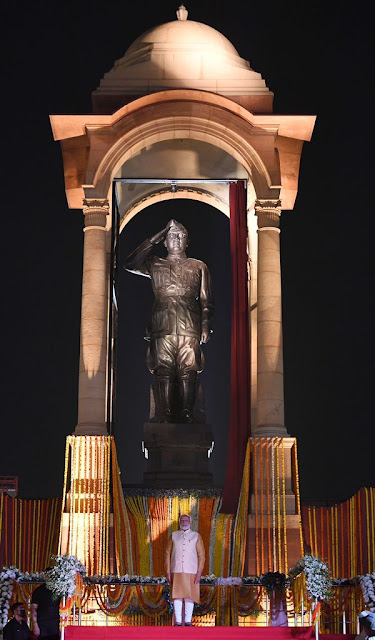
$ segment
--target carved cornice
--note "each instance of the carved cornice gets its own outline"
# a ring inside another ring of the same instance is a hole
[[[279,228],[281,212],[281,202],[278,198],[277,200],[256,200],[255,205],[255,212],[258,218],[258,229],[267,228],[273,228],[277,229]]]
[[[85,230],[89,228],[105,229],[106,225],[106,218],[109,213],[109,204],[108,199],[84,199],[83,202],[83,207],[82,207],[85,218]]]

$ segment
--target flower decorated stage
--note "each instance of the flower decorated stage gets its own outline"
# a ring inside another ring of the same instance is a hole
[[[331,507],[301,507],[301,557],[306,550],[325,559],[334,582],[333,596],[325,603],[326,594],[313,591],[316,576],[320,587],[325,569],[315,561],[313,573],[299,571],[286,585],[285,575],[292,564],[287,556],[284,461],[284,451],[279,439],[258,438],[247,445],[240,495],[236,514],[221,513],[221,495],[219,491],[151,490],[123,492],[113,437],[68,437],[67,441],[63,501],[26,501],[0,494],[0,564],[1,624],[5,624],[11,602],[23,601],[28,612],[33,589],[45,578],[39,574],[50,562],[51,553],[68,554],[80,559],[87,571],[79,596],[66,601],[63,612],[65,638],[148,638],[153,625],[152,637],[173,638],[177,632],[197,637],[250,638],[254,640],[266,630],[279,638],[308,637],[315,617],[323,633],[339,633],[345,628],[347,640],[358,631],[357,617],[362,608],[375,607],[375,532],[374,519],[375,489],[362,489],[347,502]],[[195,629],[177,629],[172,628],[172,609],[163,566],[164,550],[170,535],[178,526],[179,513],[191,514],[192,528],[200,531],[206,550],[206,562],[201,587],[201,603],[194,612]],[[274,491],[267,483],[260,487],[260,498],[254,502],[260,510],[255,522],[254,549],[258,574],[249,576],[249,531],[248,527],[250,492],[255,490],[251,483],[251,466],[272,461],[281,469]],[[289,627],[271,627],[281,622],[276,615],[272,584],[278,575],[284,578],[273,587],[284,594],[283,615]],[[298,472],[295,466],[295,484],[298,484]],[[314,615],[315,599],[320,601]]]

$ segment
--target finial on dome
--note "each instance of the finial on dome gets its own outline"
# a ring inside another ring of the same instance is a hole
[[[186,8],[182,3],[176,12],[178,21],[179,20],[187,20],[188,16],[188,12]]]

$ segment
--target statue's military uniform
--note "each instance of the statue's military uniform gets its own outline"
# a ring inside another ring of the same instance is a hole
[[[166,335],[175,335],[188,336],[200,339],[203,326],[209,329],[212,301],[210,278],[207,266],[201,261],[191,258],[178,262],[173,262],[154,256],[147,260],[147,269],[151,276],[153,289],[155,296],[155,302],[150,327],[150,334],[153,339]]]
[[[159,369],[169,370],[180,376],[189,371],[198,372],[203,370],[204,358],[200,348],[200,337],[203,329],[210,330],[213,308],[213,300],[211,280],[207,266],[200,260],[189,258],[179,261],[172,261],[156,256],[150,256],[153,246],[147,239],[127,260],[125,269],[151,278],[155,299],[151,320],[148,329],[148,337],[151,341],[147,362],[150,371],[157,373]]]
[[[147,363],[149,370],[157,375],[159,398],[163,413],[167,416],[171,415],[170,398],[171,384],[176,378],[182,384],[183,406],[191,422],[192,407],[194,403],[196,375],[204,369],[204,358],[200,345],[202,330],[209,331],[214,307],[211,280],[208,268],[202,261],[186,257],[175,260],[170,260],[151,255],[154,245],[147,240],[128,257],[124,266],[128,271],[151,278],[155,299],[152,315],[146,338],[151,341],[147,357]]]

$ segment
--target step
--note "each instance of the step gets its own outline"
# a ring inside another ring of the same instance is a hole
[[[314,629],[310,627],[223,627],[192,627],[150,626],[86,627],[71,626],[65,628],[65,640],[186,640],[311,640],[314,636]],[[322,640],[354,640],[354,636],[349,635],[341,636],[334,636],[324,635]]]

